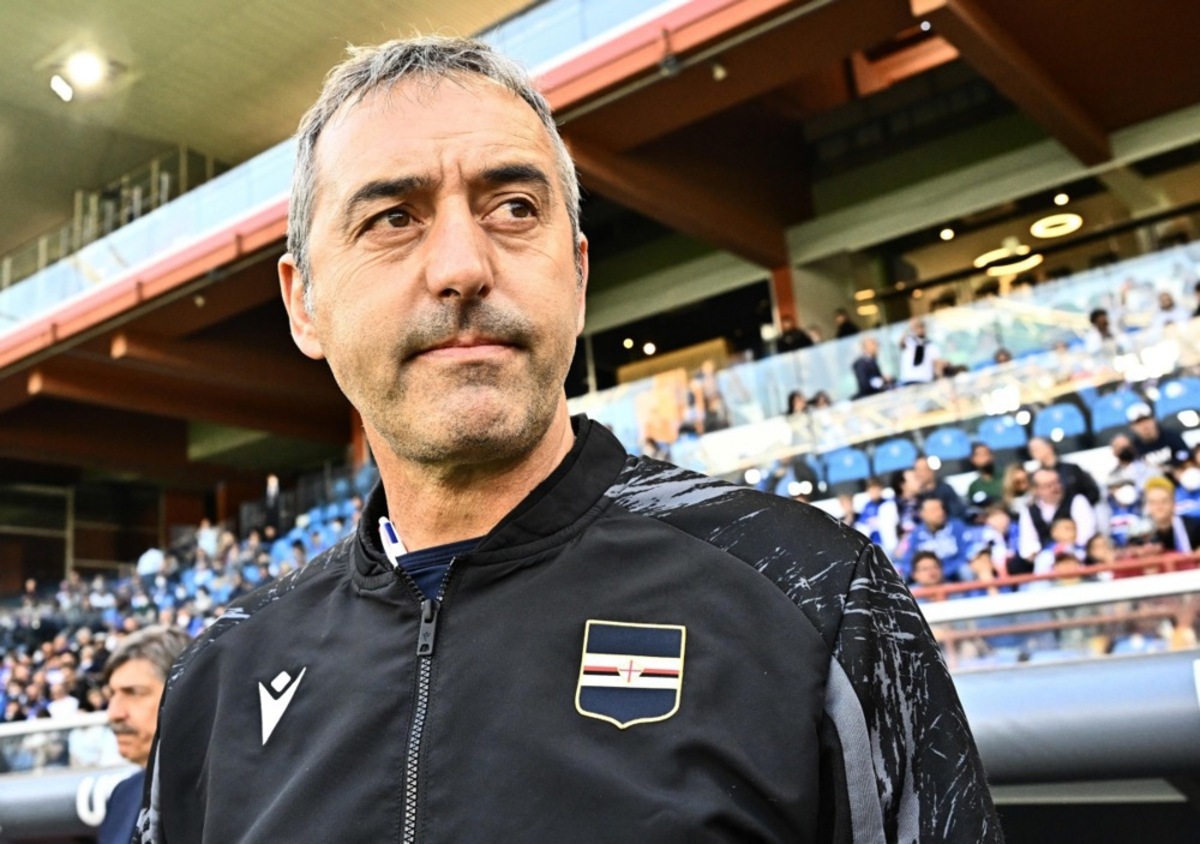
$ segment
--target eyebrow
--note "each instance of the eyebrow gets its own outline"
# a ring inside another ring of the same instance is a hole
[[[357,211],[361,206],[381,200],[397,200],[427,186],[430,182],[427,178],[416,176],[409,176],[393,179],[375,180],[368,182],[357,189],[346,202],[341,216],[342,230],[347,231],[353,227]]]
[[[548,193],[551,187],[550,177],[540,168],[534,165],[521,163],[511,163],[487,169],[481,175],[481,181],[489,186],[496,187],[519,183],[536,185]]]

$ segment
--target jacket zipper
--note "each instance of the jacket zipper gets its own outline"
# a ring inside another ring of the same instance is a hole
[[[437,598],[423,598],[421,602],[417,646],[418,667],[416,692],[406,751],[404,790],[404,803],[401,840],[403,844],[417,844],[417,814],[419,794],[420,752],[423,733],[428,712],[433,658],[440,610],[450,575],[457,558],[453,558],[440,585]]]

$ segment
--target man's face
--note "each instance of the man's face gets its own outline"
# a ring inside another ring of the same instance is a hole
[[[433,84],[418,78],[372,94],[334,115],[316,148],[317,189],[310,235],[312,310],[305,309],[301,280],[289,255],[279,265],[295,342],[308,356],[327,359],[338,383],[374,433],[402,460],[442,465],[514,460],[532,450],[565,405],[563,384],[583,322],[587,242],[575,243],[550,140],[533,109],[506,89],[482,79],[450,79]]]
[[[862,346],[865,354],[870,357],[873,357],[877,355],[879,348],[878,342],[873,338],[868,338],[863,341]]]
[[[942,568],[935,559],[924,557],[917,561],[914,567],[912,576],[914,583],[920,586],[930,586],[940,584],[942,580]]]
[[[1048,504],[1056,505],[1062,500],[1063,492],[1060,480],[1056,472],[1048,470],[1036,472],[1033,479],[1034,493],[1038,499]]]
[[[1151,488],[1145,491],[1145,511],[1148,518],[1159,528],[1164,528],[1170,524],[1175,514],[1175,508],[1174,495],[1170,491],[1159,488]]]
[[[1046,466],[1053,466],[1056,461],[1056,454],[1048,441],[1039,438],[1035,438],[1030,440],[1028,445],[1030,456],[1041,465]]]
[[[1131,428],[1138,439],[1144,442],[1152,442],[1158,438],[1159,434],[1157,423],[1152,417],[1145,417],[1131,424]]]
[[[146,766],[156,730],[157,715],[164,684],[151,662],[135,657],[120,665],[111,674],[108,687],[109,701],[107,712],[109,724],[116,737],[119,751],[124,758],[142,767]]]
[[[937,530],[941,528],[946,524],[947,518],[945,509],[940,499],[933,498],[929,498],[922,502],[920,510],[921,521],[931,530]]]

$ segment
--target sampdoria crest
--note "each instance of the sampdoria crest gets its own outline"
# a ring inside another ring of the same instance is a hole
[[[581,715],[609,722],[622,729],[638,724],[665,720],[677,712],[680,704],[686,637],[685,626],[588,620],[585,629],[580,673],[576,693],[576,709]]]

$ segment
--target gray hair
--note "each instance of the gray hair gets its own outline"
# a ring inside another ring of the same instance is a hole
[[[329,71],[319,98],[301,120],[297,133],[298,146],[289,213],[287,247],[301,273],[306,303],[310,305],[310,259],[308,241],[317,189],[315,151],[319,137],[336,112],[348,103],[356,104],[375,90],[387,90],[406,78],[420,77],[434,82],[451,77],[473,74],[494,81],[521,98],[534,110],[548,133],[555,156],[559,179],[576,244],[579,240],[580,194],[576,169],[555,124],[548,102],[536,89],[530,76],[519,64],[493,51],[488,45],[478,40],[437,36],[425,36],[393,41],[371,47],[349,47],[349,58]]]
[[[188,635],[178,628],[161,625],[152,625],[130,634],[119,644],[105,664],[104,681],[107,684],[115,670],[124,664],[136,659],[144,659],[152,665],[161,680],[166,681],[171,667],[175,660],[191,641]]]

